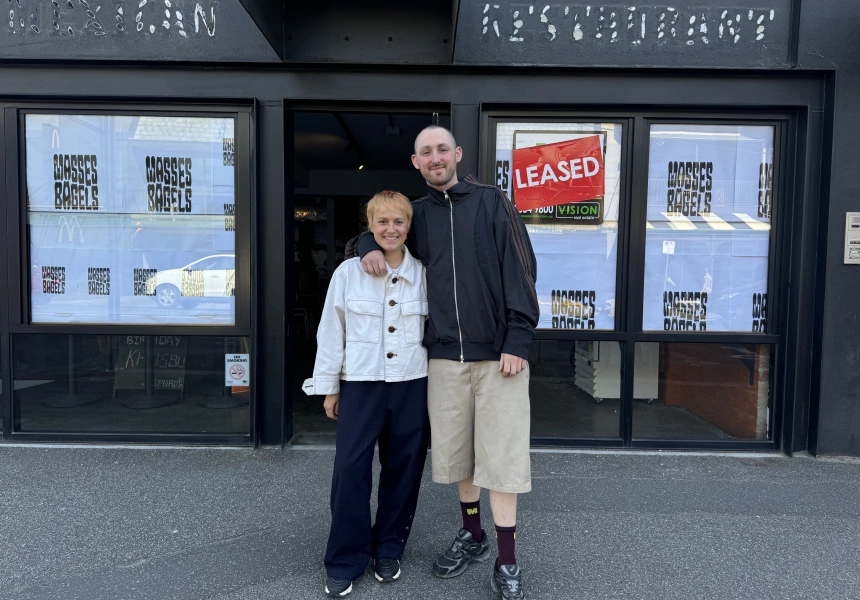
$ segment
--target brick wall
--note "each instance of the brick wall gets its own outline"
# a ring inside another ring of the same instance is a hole
[[[770,358],[770,347],[766,345],[702,344],[665,343],[663,347],[663,367],[661,371],[661,398],[667,406],[677,406],[689,411],[736,438],[747,439],[762,439],[766,438]]]

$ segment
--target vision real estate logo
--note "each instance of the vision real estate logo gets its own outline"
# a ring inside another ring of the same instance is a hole
[[[188,157],[172,157],[146,156],[147,195],[148,199],[147,208],[149,212],[162,213],[190,213],[192,209],[192,159]]]
[[[97,158],[96,154],[53,154],[54,195],[55,210],[99,210]]]

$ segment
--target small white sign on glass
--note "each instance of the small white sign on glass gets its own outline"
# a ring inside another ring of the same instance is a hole
[[[249,354],[225,354],[225,386],[229,387],[240,386],[247,386],[250,384],[249,367]]]

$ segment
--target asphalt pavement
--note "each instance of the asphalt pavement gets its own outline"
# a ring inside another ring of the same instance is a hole
[[[299,600],[324,598],[322,561],[329,523],[328,498],[333,449],[290,447],[286,449],[0,447],[0,600]],[[771,455],[706,455],[662,453],[537,453],[532,454],[534,491],[520,497],[517,554],[529,599],[860,599],[860,459],[820,459]],[[456,534],[460,519],[455,487],[431,483],[428,459],[418,511],[399,582],[381,585],[368,573],[356,583],[353,599],[442,599],[487,600],[494,598],[489,585],[492,561],[472,566],[457,580],[440,580],[431,575],[430,564]],[[486,493],[481,504],[486,529],[492,530]]]

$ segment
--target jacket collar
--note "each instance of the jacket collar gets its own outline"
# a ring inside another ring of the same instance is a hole
[[[470,195],[473,192],[474,186],[467,178],[458,180],[458,183],[446,190],[452,201],[456,203]],[[428,185],[427,187],[429,196],[435,201],[447,205],[448,202],[445,198],[445,192],[439,191]]]
[[[403,248],[404,252],[404,258],[398,271],[397,277],[405,280],[411,284],[418,282],[420,280],[422,264],[411,255],[407,247],[404,244]],[[386,277],[393,277],[390,269]]]

